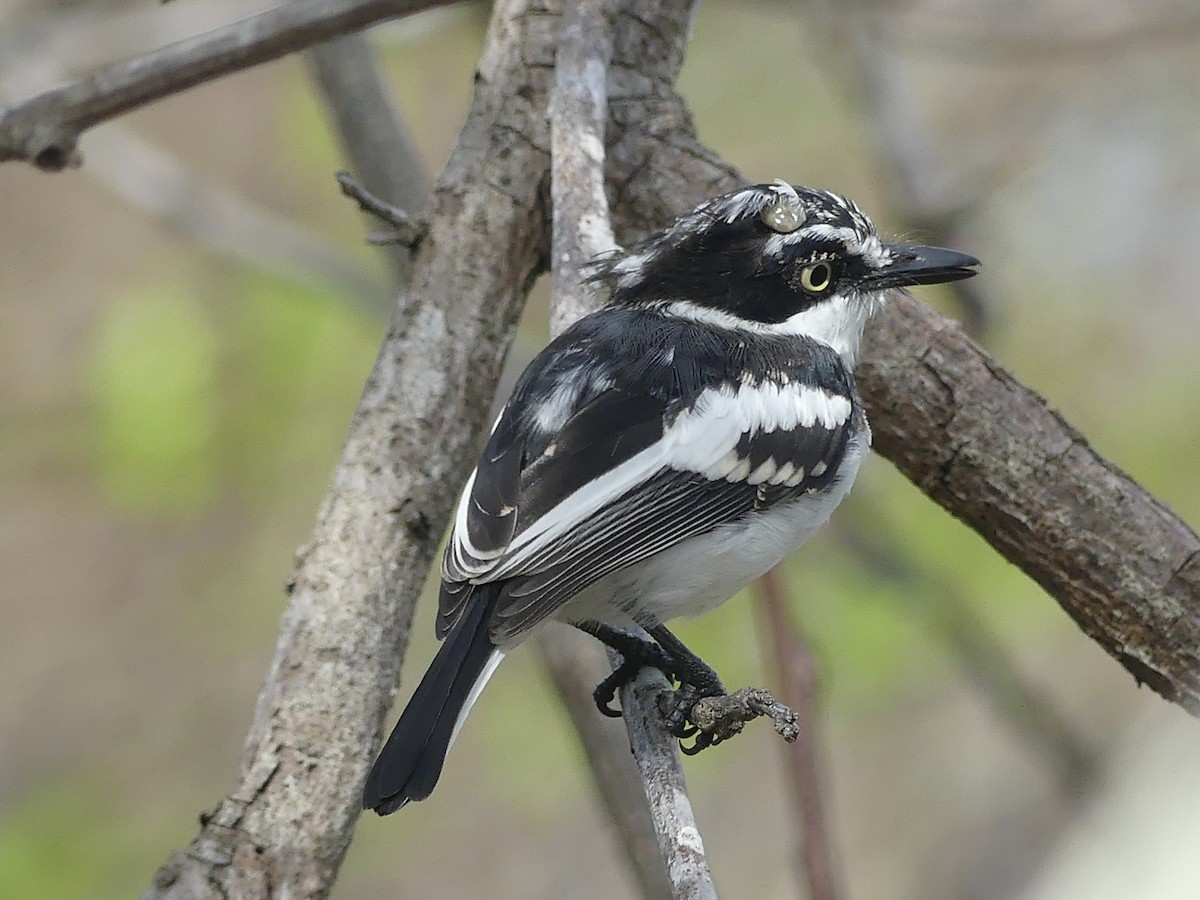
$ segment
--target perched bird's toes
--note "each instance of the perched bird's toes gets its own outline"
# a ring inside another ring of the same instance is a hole
[[[694,729],[695,735],[695,740],[690,746],[685,744],[683,740],[678,741],[681,752],[685,755],[692,756],[699,754],[703,750],[720,742],[720,737],[706,732],[702,732],[698,729]]]
[[[620,665],[593,690],[593,698],[597,708],[603,715],[614,718],[619,718],[622,714],[620,709],[612,706],[618,690],[635,679],[642,666],[640,660],[628,660]]]

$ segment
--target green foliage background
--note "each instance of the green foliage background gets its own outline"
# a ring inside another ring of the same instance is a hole
[[[240,744],[272,645],[292,550],[305,539],[378,344],[386,310],[285,272],[252,270],[158,231],[74,174],[48,190],[34,173],[0,171],[0,197],[40,198],[41,211],[18,238],[32,248],[74,233],[82,250],[58,254],[65,273],[16,262],[0,285],[9,373],[0,456],[8,486],[2,563],[16,572],[0,697],[7,774],[0,783],[0,898],[116,898],[137,894],[169,852],[192,838],[196,816],[232,785]],[[836,815],[859,896],[905,896],[905,885],[924,883],[926,897],[953,896],[954,877],[920,868],[933,849],[1011,813],[1065,815],[1038,759],[961,679],[960,663],[945,639],[954,604],[964,603],[996,633],[1023,672],[1096,747],[1107,747],[1147,701],[1038,589],[876,459],[839,518],[875,531],[918,571],[918,581],[899,582],[864,566],[835,531],[821,536],[785,566],[797,614],[821,662]],[[1195,310],[1152,306],[1164,288],[1127,281],[1154,271],[1124,256],[1107,266],[1072,258],[1052,269],[1024,254],[1024,221],[1047,183],[1062,176],[1049,161],[1002,186],[975,223],[986,280],[1005,299],[990,346],[1113,457],[1193,522],[1200,514],[1198,369],[1193,365]],[[530,654],[516,654],[490,689],[453,757],[438,797],[413,814],[363,825],[335,897],[374,897],[405,884],[407,896],[457,896],[474,879],[490,878],[498,895],[612,896],[627,892],[588,796],[576,745]],[[723,2],[703,6],[682,83],[704,138],[755,180],[782,177],[845,191],[894,231],[874,126],[813,50],[815,21],[782,5]],[[385,279],[381,262],[358,244],[363,228],[328,176],[343,165],[300,65],[289,61],[132,116],[130,126],[327,235]],[[786,811],[775,776],[771,736],[754,734],[687,764],[716,868],[741,897],[787,895]],[[403,109],[432,171],[448,152],[465,107],[485,17],[474,6],[391,29],[381,45]],[[680,632],[733,685],[763,681],[763,662],[750,605],[736,600]],[[900,877],[872,832],[901,827],[915,792],[926,806]],[[407,688],[433,652],[428,602],[404,674]],[[544,297],[536,298],[513,356],[526,358],[544,336]],[[526,861],[483,850],[462,862],[451,845],[482,846],[503,831]],[[211,120],[213,109],[234,110],[226,127],[196,139],[185,119]],[[24,307],[44,291],[44,322]],[[103,254],[125,254],[119,266],[97,265]],[[42,341],[21,364],[18,344]]]

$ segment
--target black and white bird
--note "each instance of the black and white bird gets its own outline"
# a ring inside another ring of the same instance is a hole
[[[601,709],[642,664],[657,665],[681,684],[667,725],[680,736],[694,733],[686,718],[697,698],[724,692],[718,677],[663,626],[664,621],[711,610],[802,545],[824,524],[849,491],[870,443],[870,432],[851,373],[865,323],[890,288],[954,281],[974,275],[978,260],[953,250],[885,242],[856,204],[836,194],[778,182],[753,186],[712,199],[633,249],[597,260],[590,280],[610,294],[604,308],[578,321],[541,351],[521,375],[461,496],[443,562],[437,634],[445,640],[370,772],[362,803],[382,815],[429,796],[464,717],[505,654],[549,618],[570,622],[622,651],[627,662],[596,690]],[[655,643],[634,636],[633,626],[645,628]]]

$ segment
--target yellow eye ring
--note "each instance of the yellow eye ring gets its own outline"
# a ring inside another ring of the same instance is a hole
[[[817,262],[804,267],[800,274],[800,282],[803,289],[809,293],[818,294],[828,290],[833,280],[833,268],[828,262]]]

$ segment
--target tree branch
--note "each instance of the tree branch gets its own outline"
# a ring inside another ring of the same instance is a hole
[[[660,850],[677,900],[716,900],[717,895],[689,797],[675,740],[666,733],[658,700],[671,692],[671,686],[660,671],[643,668],[634,682],[620,689],[622,714],[630,740],[630,748],[639,768],[658,836]],[[617,662],[614,653],[610,651],[610,661]]]
[[[1200,538],[1173,513],[1091,448],[1084,437],[966,336],[960,328],[901,293],[868,332],[868,349],[860,367],[862,392],[872,414],[876,447],[933,499],[968,524],[1054,596],[1073,619],[1140,681],[1195,715],[1200,715]]]
[[[550,102],[552,208],[553,212],[551,334],[556,335],[598,306],[597,298],[583,286],[585,265],[592,257],[615,248],[604,187],[604,138],[607,119],[607,75],[613,50],[612,24],[618,4],[615,0],[567,0],[555,64],[555,80]],[[632,751],[640,772],[672,898],[713,898],[717,897],[690,802],[676,742],[664,729],[657,702],[666,680],[644,672],[636,684],[621,689],[622,711]],[[610,651],[609,656],[614,665],[621,661]],[[551,643],[557,639],[549,633],[544,640]]]
[[[177,42],[124,63],[109,66],[80,81],[44,93],[0,111],[0,162],[21,158],[47,171],[57,171],[80,162],[76,146],[81,133],[97,124],[206,81],[282,57],[287,54],[347,32],[424,9],[445,4],[451,0],[290,0],[282,5],[194,39]]]
[[[554,627],[544,630],[538,641],[543,663],[578,735],[598,792],[628,861],[643,900],[672,900],[675,894],[660,852],[656,828],[648,807],[643,782],[630,750],[624,725],[598,714],[592,689],[611,673],[611,666],[603,648],[592,638],[567,627]]]
[[[607,78],[613,51],[612,23],[618,6],[617,0],[567,0],[555,62],[555,80],[550,100],[552,216],[552,285],[551,334],[558,335],[573,322],[598,308],[597,298],[583,284],[585,264],[595,256],[615,249],[604,186],[604,142],[607,119]]]
[[[411,215],[421,208],[429,192],[428,178],[400,116],[395,112],[395,101],[376,64],[372,47],[364,35],[355,33],[345,35],[312,47],[307,54],[307,61],[314,80],[320,88],[342,146],[366,190],[388,201]],[[393,242],[384,248],[396,277],[403,281],[407,276],[411,254],[408,246]]]
[[[780,571],[777,567],[760,578],[756,585],[756,604],[760,613],[760,636],[770,648],[781,694],[799,721],[799,737],[784,748],[787,779],[793,796],[793,811],[798,820],[795,858],[810,900],[835,900],[839,897],[836,856],[822,797],[816,708],[817,676],[815,660],[788,610]]]
[[[549,52],[541,25],[552,11],[535,3],[507,0],[495,9],[467,124],[431,199],[430,238],[416,251],[410,288],[397,307],[379,358],[371,373],[311,541],[300,551],[276,651],[246,744],[239,786],[207,816],[199,836],[161,869],[144,898],[259,897],[323,898],[329,891],[359,815],[359,796],[394,694],[412,614],[459,484],[474,458],[505,349],[530,284],[545,262],[547,212],[543,205],[549,141],[544,127],[548,69],[528,62]]]

